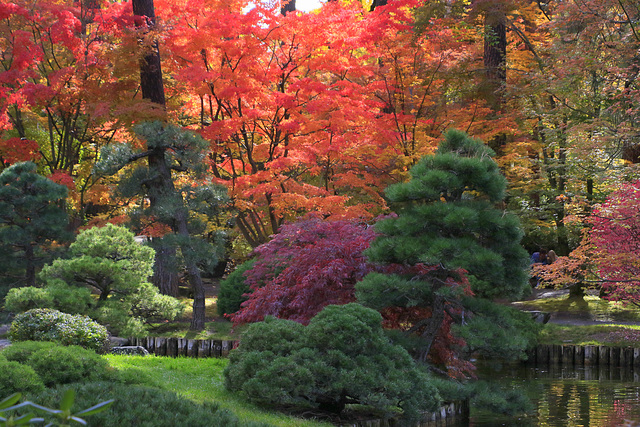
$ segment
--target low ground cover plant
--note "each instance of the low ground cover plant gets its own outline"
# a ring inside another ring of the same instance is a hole
[[[47,387],[59,384],[64,384],[81,381],[104,378],[108,375],[108,365],[107,361],[94,352],[78,346],[56,346],[48,348],[43,348],[33,353],[24,363],[33,368],[43,381]]]
[[[15,393],[5,399],[0,401],[0,426],[17,426],[33,424],[47,423],[47,426],[69,426],[72,422],[83,425],[87,425],[84,417],[91,416],[109,409],[113,401],[104,401],[85,409],[71,411],[75,397],[75,392],[69,389],[60,400],[59,409],[49,408],[30,401],[20,401],[22,397],[22,393]]]
[[[19,342],[16,342],[11,345],[4,348],[0,352],[0,357],[3,357],[8,360],[17,362],[24,363],[36,352],[40,350],[54,347],[58,347],[58,344],[50,341],[23,341]]]
[[[109,411],[91,417],[91,423],[104,427],[138,426],[143,427],[172,427],[176,426],[205,427],[267,427],[269,424],[254,422],[240,423],[239,419],[228,410],[222,409],[218,404],[208,401],[200,404],[179,396],[174,392],[149,387],[126,385],[110,382],[89,382],[72,384],[47,390],[40,393],[30,395],[30,399],[46,406],[55,406],[67,390],[74,390],[76,394],[76,400],[72,409],[86,407],[97,401],[115,400]]]
[[[24,341],[15,343],[0,352],[0,364],[4,364],[3,372],[0,376],[4,375],[3,382],[4,386],[0,386],[0,398],[15,392],[28,392],[39,391],[44,388],[73,382],[94,380],[110,378],[116,379],[115,373],[109,367],[107,360],[91,350],[76,345],[64,346],[51,342]]]
[[[45,387],[42,380],[32,367],[20,363],[15,361],[10,361],[0,356],[0,399],[17,392],[38,392],[43,391]]]

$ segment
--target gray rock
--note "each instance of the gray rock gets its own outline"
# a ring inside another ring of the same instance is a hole
[[[136,355],[147,356],[150,354],[144,347],[140,346],[122,346],[118,347],[114,347],[110,350],[112,354],[127,355]]]
[[[535,322],[545,324],[549,321],[551,317],[551,313],[547,312],[539,311],[525,311],[525,312],[530,314],[532,318]]]
[[[128,343],[129,345],[129,339],[120,337],[110,336],[109,339],[110,343],[112,347],[118,347],[127,346]]]

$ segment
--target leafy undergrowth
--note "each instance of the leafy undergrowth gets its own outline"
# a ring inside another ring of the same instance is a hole
[[[204,359],[130,356],[112,355],[106,355],[110,365],[119,370],[124,377],[134,378],[138,384],[142,380],[144,385],[173,391],[196,402],[215,401],[222,407],[230,410],[242,421],[256,421],[284,427],[328,427],[332,424],[298,418],[275,412],[270,412],[253,405],[242,399],[239,393],[228,392],[224,387],[223,371],[229,361],[225,359],[209,358]]]

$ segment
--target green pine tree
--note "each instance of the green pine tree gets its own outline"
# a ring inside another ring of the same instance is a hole
[[[460,131],[452,130],[446,133],[445,138],[434,155],[424,157],[410,172],[411,178],[409,182],[392,185],[386,190],[386,196],[399,210],[399,217],[385,220],[379,223],[377,230],[382,233],[369,252],[370,259],[380,262],[410,264],[423,263],[431,265],[441,264],[448,269],[462,268],[466,270],[472,289],[477,296],[490,298],[499,297],[513,299],[521,297],[528,290],[528,253],[519,245],[523,234],[516,217],[496,207],[505,198],[506,181],[492,157],[494,153],[488,146]]]
[[[518,245],[522,236],[517,219],[495,207],[504,199],[506,183],[492,157],[493,151],[481,142],[459,131],[447,132],[435,155],[425,157],[410,170],[410,181],[389,187],[385,193],[398,210],[398,216],[380,221],[375,228],[382,234],[375,239],[366,253],[373,262],[392,265],[393,274],[371,273],[355,286],[358,301],[385,314],[389,322],[404,330],[407,345],[419,359],[444,365],[451,373],[467,371],[471,365],[460,362],[477,351],[487,355],[499,354],[504,357],[524,357],[524,351],[536,341],[536,327],[527,315],[509,307],[496,305],[487,298],[519,298],[527,288],[528,254]],[[465,285],[465,275],[470,285]]]
[[[63,206],[67,195],[67,188],[52,181],[37,173],[37,166],[31,162],[16,163],[1,172],[0,177],[0,273],[5,286],[35,286],[37,270],[51,258],[50,248],[53,241],[65,241],[71,237],[66,228],[68,224],[68,216]]]

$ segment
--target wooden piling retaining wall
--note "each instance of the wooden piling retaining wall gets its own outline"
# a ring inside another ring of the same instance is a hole
[[[134,346],[142,346],[152,354],[160,356],[176,357],[180,356],[201,358],[212,357],[227,357],[231,349],[237,347],[238,341],[226,340],[198,340],[175,338],[147,337],[143,338],[129,338],[127,345]]]
[[[596,346],[558,345],[540,345],[528,352],[528,359],[526,363],[538,366],[559,365],[571,367],[592,366],[627,367],[632,367],[640,371],[640,348]],[[227,357],[231,349],[237,347],[239,341],[229,340],[199,340],[172,338],[147,337],[145,338],[130,338],[127,345],[142,346],[152,354],[160,356],[176,357],[180,356],[204,358],[209,357]]]
[[[596,346],[594,345],[583,346],[571,345],[540,345],[528,353],[528,359],[526,363],[537,366],[560,365],[570,367],[583,367],[596,366],[619,367],[632,367],[635,369],[640,369],[640,348]]]
[[[444,427],[454,425],[454,421],[458,425],[463,425],[465,421],[469,420],[469,401],[458,401],[444,405],[437,411],[426,415],[421,422],[415,425],[415,427]],[[398,421],[392,420],[375,420],[359,421],[355,423],[341,424],[341,427],[394,427],[398,425]]]

